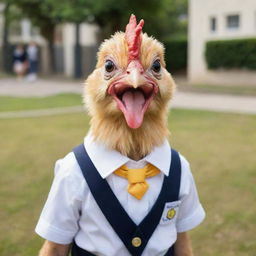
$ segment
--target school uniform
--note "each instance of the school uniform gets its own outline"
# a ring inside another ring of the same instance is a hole
[[[178,232],[184,232],[194,228],[202,222],[205,216],[204,210],[200,203],[193,177],[190,170],[189,164],[186,159],[171,148],[167,140],[160,147],[156,147],[150,154],[138,161],[132,160],[116,151],[107,149],[104,145],[94,141],[90,134],[85,137],[84,143],[62,159],[56,162],[54,180],[47,200],[36,227],[36,233],[50,241],[61,244],[71,244],[74,240],[73,255],[126,256],[133,255],[152,256],[173,255],[173,245],[176,240]],[[127,180],[113,173],[124,164],[129,168],[143,168],[148,162],[160,170],[159,174],[146,180],[150,187],[142,198],[138,200],[127,192]]]

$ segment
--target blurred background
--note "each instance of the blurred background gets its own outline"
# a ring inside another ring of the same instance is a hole
[[[95,68],[97,50],[101,42],[118,30],[124,31],[131,13],[146,21],[143,31],[163,42],[165,47],[167,68],[172,74],[178,86],[169,117],[170,137],[171,144],[186,156],[190,162],[202,203],[207,211],[207,218],[201,226],[191,232],[195,256],[256,256],[256,156],[256,0],[140,0],[0,0],[0,165],[0,256],[31,256],[36,255],[43,242],[33,231],[48,193],[53,176],[53,168],[56,160],[65,156],[73,147],[81,142],[89,127],[89,117],[84,113],[81,94],[84,80]]]
[[[67,0],[61,1],[56,0],[34,1],[23,0],[19,1],[2,1],[1,8],[0,24],[1,42],[1,70],[7,72],[12,71],[12,55],[15,45],[22,43],[25,47],[32,41],[37,43],[39,50],[39,61],[40,73],[44,74],[60,74],[71,77],[79,78],[87,76],[94,69],[97,49],[102,40],[109,37],[113,32],[124,30],[126,24],[131,13],[135,12],[139,18],[144,18],[146,22],[144,31],[167,43],[174,44],[177,49],[175,52],[180,52],[179,63],[175,63],[175,69],[186,69],[187,22],[187,0],[171,1],[165,0],[160,2],[155,0],[145,1],[122,1],[118,2],[114,0],[100,1],[83,0],[71,1]]]
[[[256,53],[255,39],[256,27],[256,20],[255,1],[249,0],[243,2],[236,0],[228,1],[212,0],[206,2],[202,0],[174,0],[122,1],[108,0],[104,1],[80,0],[75,1],[65,0],[61,1],[57,0],[32,1],[24,0],[0,0],[0,54],[0,72],[13,72],[13,55],[16,45],[22,45],[25,49],[32,41],[38,46],[38,72],[43,75],[57,74],[69,77],[84,78],[95,68],[96,54],[100,42],[118,30],[123,30],[130,14],[134,12],[140,18],[144,18],[146,22],[144,31],[165,43],[167,66],[169,70],[183,74],[192,84],[237,85],[255,85]]]

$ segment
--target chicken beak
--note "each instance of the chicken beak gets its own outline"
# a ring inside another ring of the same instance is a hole
[[[126,72],[127,73],[126,77],[125,81],[126,79],[127,84],[131,86],[136,89],[137,88],[140,86],[144,85],[148,82],[147,81],[144,75],[144,70],[140,62],[138,61],[132,61],[128,66]]]

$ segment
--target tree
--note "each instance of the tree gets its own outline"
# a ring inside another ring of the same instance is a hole
[[[51,68],[51,70],[54,70],[54,34],[55,28],[59,21],[58,16],[54,17],[51,15],[49,15],[49,9],[50,7],[46,1],[44,0],[2,0],[1,2],[5,3],[5,6],[10,8],[11,6],[15,6],[20,11],[20,15],[24,17],[28,17],[34,25],[38,27],[40,30],[41,35],[48,41],[50,52],[50,58],[49,65]],[[9,18],[5,20],[7,21],[9,25],[13,18]]]
[[[59,21],[64,22],[71,22],[75,24],[75,46],[74,51],[75,49],[74,60],[74,77],[76,78],[80,78],[82,74],[81,59],[80,33],[80,24],[85,21],[87,21],[90,14],[90,11],[88,7],[87,2],[86,0],[45,0],[45,1],[49,7],[48,13],[50,14],[53,19],[57,17]]]
[[[124,30],[131,14],[134,13],[139,19],[142,18],[146,21],[143,31],[153,35],[162,40],[167,38],[171,35],[186,34],[186,22],[182,22],[179,18],[181,14],[187,14],[187,0],[136,0],[5,0],[4,2],[10,2],[20,8],[25,15],[31,19],[33,23],[39,27],[42,35],[48,40],[51,51],[52,58],[51,63],[54,64],[53,51],[54,32],[56,24],[63,22],[73,22],[76,26],[75,63],[75,76],[78,77],[81,75],[81,48],[79,42],[79,27],[82,22],[87,22],[96,24],[101,28],[98,36],[99,42],[107,38],[116,31],[120,30]]]
[[[108,37],[115,32],[120,30],[124,30],[131,13],[137,14],[138,18],[142,18],[146,21],[144,31],[154,35],[160,39],[164,39],[169,37],[169,35],[182,34],[186,34],[186,23],[184,24],[179,20],[180,14],[187,14],[187,0],[139,0],[87,0],[45,0],[49,8],[47,11],[52,17],[54,20],[57,16],[61,22],[72,22],[76,24],[75,63],[75,68],[74,73],[77,78],[81,76],[81,48],[79,42],[79,27],[82,22],[87,22],[96,24],[100,27],[100,31],[98,37],[99,42]]]
[[[131,13],[136,13],[140,17],[147,19],[157,14],[161,9],[161,1],[155,0],[143,0],[139,1],[135,0],[97,0],[46,0],[46,1],[50,7],[52,17],[58,16],[62,22],[72,22],[76,24],[75,63],[75,77],[78,78],[81,76],[81,48],[79,42],[80,35],[79,34],[79,27],[82,22],[87,22],[97,24],[100,28],[100,32],[98,36],[99,41],[102,41],[103,39],[108,37],[116,31],[124,29]]]
[[[32,22],[35,25],[39,28],[42,36],[48,41],[50,55],[49,53],[49,66],[51,67],[51,71],[54,71],[55,66],[54,53],[54,34],[56,26],[59,22],[59,20],[57,16],[53,17],[50,13],[50,5],[48,5],[47,1],[43,0],[16,0],[15,3],[22,11]]]
[[[98,37],[99,41],[107,38],[116,31],[120,30],[124,30],[130,15],[133,13],[139,18],[143,18],[146,22],[143,30],[149,34],[153,34],[160,39],[168,38],[169,35],[175,35],[179,34],[186,35],[187,31],[187,21],[181,17],[187,14],[187,10],[188,0],[139,0],[89,0],[44,0],[49,4],[52,17],[58,16],[61,21],[73,22],[79,24],[83,22],[87,22],[97,24],[100,28],[100,32]]]
[[[161,16],[162,24],[160,27],[161,31],[161,36],[163,40],[169,39],[171,37],[187,37],[187,26],[188,18],[187,20],[188,12],[188,0],[163,0],[164,2],[164,11],[163,11]]]
[[[9,17],[10,3],[8,3],[4,6],[3,13],[4,20],[3,29],[3,37],[2,41],[3,49],[3,60],[2,58],[3,66],[3,70],[7,72],[8,70],[8,65],[7,58],[8,60],[9,43],[9,39],[8,41],[9,35],[9,27],[10,19]]]
[[[9,33],[11,22],[15,21],[20,19],[20,13],[18,9],[14,5],[12,0],[8,0],[2,5],[2,9],[0,11],[3,16],[3,28],[2,47],[2,52],[3,52],[2,56],[3,70],[7,72],[9,71],[12,65],[10,55],[11,48],[9,42]],[[0,2],[4,2],[2,1],[0,0]]]

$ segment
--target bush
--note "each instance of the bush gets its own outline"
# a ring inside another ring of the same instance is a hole
[[[205,55],[207,64],[209,69],[214,69],[223,68],[227,69],[238,68],[243,68],[247,69],[256,70],[256,38],[251,38],[247,39],[230,40],[208,41],[206,44],[206,48]]]
[[[165,51],[165,58],[167,66],[167,69],[173,71],[182,70],[187,68],[187,39],[177,39],[173,40],[169,40],[165,42],[164,41]]]

